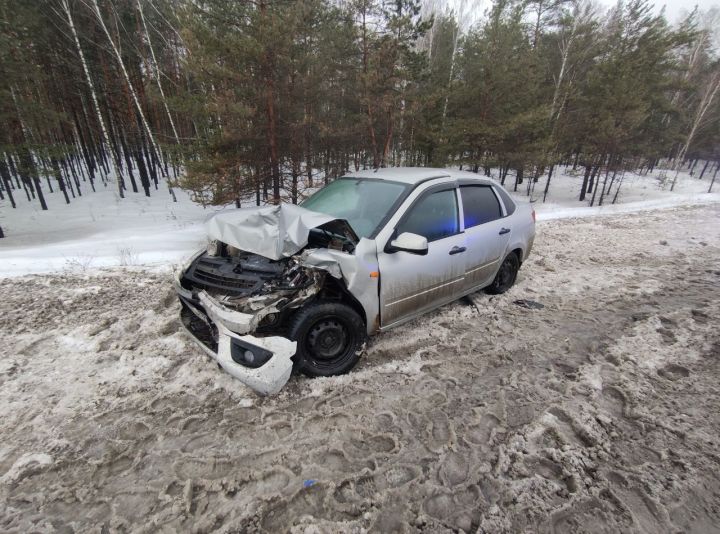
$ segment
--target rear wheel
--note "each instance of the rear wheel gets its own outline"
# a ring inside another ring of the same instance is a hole
[[[515,252],[511,252],[505,259],[501,265],[491,285],[486,288],[485,291],[490,294],[501,294],[505,292],[514,285],[520,265],[520,262],[518,256]]]
[[[320,302],[308,306],[299,310],[292,319],[289,332],[290,338],[297,342],[296,365],[301,372],[311,377],[340,375],[349,371],[358,363],[365,338],[365,325],[357,312],[346,304],[330,302]]]

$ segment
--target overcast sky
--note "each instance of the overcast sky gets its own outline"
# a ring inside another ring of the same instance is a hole
[[[664,6],[669,23],[674,23],[679,21],[697,5],[701,11],[706,11],[713,7],[720,9],[720,0],[657,0],[654,4],[658,14]],[[480,19],[485,11],[491,5],[491,0],[446,0],[449,7],[455,10],[468,25]],[[600,5],[607,9],[617,4],[617,0],[594,0]]]
[[[684,15],[688,13],[697,5],[701,11],[706,11],[712,7],[720,7],[720,0],[697,0],[693,1],[675,0],[659,0],[654,3],[658,13],[664,5],[667,18],[671,23],[677,22],[682,19]],[[601,4],[609,7],[617,3],[612,0],[600,0]]]

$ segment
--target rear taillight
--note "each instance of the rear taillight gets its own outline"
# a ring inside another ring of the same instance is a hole
[[[536,214],[534,208],[532,211],[532,218],[533,222],[536,222]]]

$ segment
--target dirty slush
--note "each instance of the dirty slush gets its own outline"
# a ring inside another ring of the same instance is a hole
[[[0,386],[0,530],[4,532],[192,531],[343,532],[379,531],[582,532],[718,532],[720,523],[720,207],[712,206],[607,218],[541,223],[533,255],[521,270],[517,286],[498,298],[478,294],[373,339],[359,367],[349,375],[326,379],[293,377],[279,396],[260,398],[224,373],[181,332],[170,276],[132,270],[28,277],[0,282]],[[521,299],[542,303],[545,307],[533,310],[514,304]]]

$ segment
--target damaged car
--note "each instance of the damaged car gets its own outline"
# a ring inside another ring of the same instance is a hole
[[[200,346],[228,372],[261,394],[274,394],[283,387],[295,369],[311,377],[339,375],[348,372],[359,362],[368,336],[384,331],[480,289],[499,295],[514,285],[518,270],[530,253],[535,235],[535,214],[529,204],[515,202],[500,185],[470,172],[424,168],[397,168],[362,171],[334,180],[299,205],[283,204],[221,212],[208,221],[209,246],[195,254],[177,273],[175,284],[182,306],[181,321]]]

